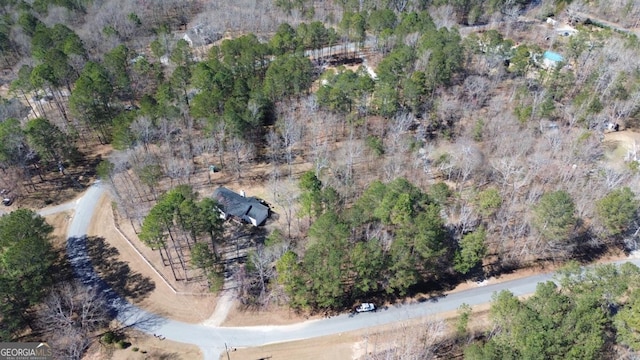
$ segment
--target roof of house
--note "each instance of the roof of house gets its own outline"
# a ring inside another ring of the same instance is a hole
[[[190,43],[190,46],[201,46],[210,44],[222,38],[222,34],[214,31],[210,28],[202,25],[198,25],[187,30],[182,38]]]
[[[269,208],[254,197],[245,197],[233,191],[223,187],[219,187],[214,191],[213,196],[220,206],[221,210],[225,213],[242,219],[249,222],[253,218],[258,225],[265,221],[269,214]]]

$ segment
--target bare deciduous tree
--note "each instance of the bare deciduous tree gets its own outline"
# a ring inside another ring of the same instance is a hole
[[[452,156],[453,160],[452,161],[454,168],[453,174],[459,186],[464,186],[465,184],[472,176],[476,172],[480,169],[484,161],[484,157],[480,149],[475,146],[471,143],[464,140],[457,143],[457,147]]]
[[[463,86],[466,98],[471,109],[478,109],[484,106],[487,99],[490,97],[492,84],[490,80],[485,77],[477,76],[469,76],[469,77],[465,79]]]
[[[319,175],[320,171],[328,166],[329,150],[329,138],[331,135],[327,130],[333,128],[331,124],[335,116],[328,118],[324,116],[314,116],[309,120],[306,134],[306,141],[308,145],[311,159],[314,165],[316,175]]]
[[[364,346],[365,358],[375,360],[428,360],[436,358],[436,352],[441,343],[445,340],[446,332],[446,323],[442,320],[429,319],[424,322],[424,324],[411,326],[403,323],[385,343],[379,344],[377,338],[374,344],[370,344],[369,335],[364,338]],[[376,351],[377,348],[386,349],[381,351]],[[369,355],[372,348],[374,353]]]
[[[266,140],[268,153],[268,157],[270,161],[275,167],[279,164],[281,158],[282,142],[280,137],[276,131],[270,130],[266,136]]]
[[[282,146],[285,151],[285,159],[289,169],[289,176],[292,176],[292,169],[295,147],[302,138],[303,130],[303,126],[297,119],[296,113],[288,112],[281,117],[276,124],[276,126],[281,134],[282,142]]]
[[[391,155],[387,158],[383,168],[385,176],[385,180],[390,181],[400,176],[405,166],[405,158],[406,154],[409,150],[412,139],[408,131],[415,120],[414,115],[407,113],[402,113],[394,117],[388,125],[386,132],[385,147],[385,151]]]
[[[91,289],[79,283],[66,283],[57,287],[45,301],[38,314],[38,324],[47,335],[57,357],[73,359],[80,359],[95,337],[95,332],[106,326],[109,320],[108,307],[106,301],[96,289]]]
[[[602,172],[602,179],[605,185],[607,191],[609,191],[620,186],[620,184],[624,182],[627,178],[626,174],[622,173],[610,168],[605,168]]]
[[[293,221],[296,216],[298,198],[299,194],[299,189],[295,181],[291,179],[288,179],[284,181],[280,181],[272,178],[268,185],[272,192],[274,200],[281,210],[281,214],[285,216],[285,220],[287,225],[287,237],[291,240],[291,230]]]
[[[236,137],[231,139],[229,146],[229,150],[231,153],[231,161],[230,166],[235,175],[237,179],[241,179],[245,163],[251,161],[255,156],[255,148],[253,144],[245,141],[243,139]]]
[[[157,134],[157,130],[152,121],[152,120],[145,116],[141,116],[134,120],[130,126],[130,129],[137,142],[143,146],[144,150],[148,152],[149,148],[148,147],[151,142],[156,138]]]
[[[263,244],[257,244],[254,250],[249,252],[249,264],[247,273],[248,287],[245,291],[247,297],[249,297],[258,304],[262,306],[268,305],[273,298],[278,298],[280,294],[276,293],[272,297],[271,290],[268,285],[276,276],[274,263],[290,248],[287,241],[280,243],[267,246]]]

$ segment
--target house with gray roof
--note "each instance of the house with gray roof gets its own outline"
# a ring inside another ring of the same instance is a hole
[[[243,191],[242,195],[224,187],[218,187],[213,194],[213,199],[217,201],[219,208],[221,218],[226,220],[233,217],[241,220],[256,226],[262,225],[269,216],[269,207],[262,201],[254,197],[245,197]]]

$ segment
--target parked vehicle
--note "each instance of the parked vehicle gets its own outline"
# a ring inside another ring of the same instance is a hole
[[[7,189],[3,189],[1,190],[0,191],[0,197],[2,200],[2,204],[5,206],[9,206],[13,203],[13,199],[12,196],[9,195],[9,191]]]
[[[375,304],[371,303],[362,303],[356,308],[356,312],[360,313],[363,312],[369,312],[377,310]]]

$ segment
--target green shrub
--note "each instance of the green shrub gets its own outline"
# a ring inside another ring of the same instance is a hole
[[[367,146],[371,149],[376,156],[382,156],[385,152],[383,143],[381,139],[379,137],[371,135],[367,137],[366,142]]]
[[[117,336],[113,331],[109,331],[102,335],[102,342],[106,344],[111,344],[117,341]]]
[[[483,140],[483,136],[484,122],[481,118],[475,124],[473,130],[473,137],[474,141],[479,142]]]
[[[125,349],[132,345],[131,344],[131,343],[121,339],[117,341],[116,346],[117,348],[121,349]]]
[[[448,199],[452,196],[452,191],[445,182],[439,182],[435,184],[430,188],[429,194],[437,204],[443,205],[447,203]]]

